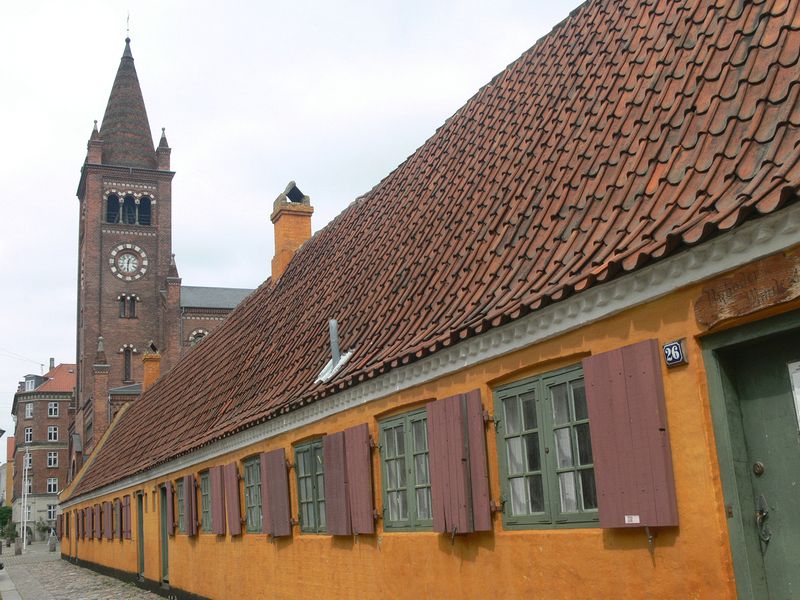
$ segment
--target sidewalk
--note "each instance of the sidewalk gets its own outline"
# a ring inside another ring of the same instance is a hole
[[[46,542],[35,542],[29,545],[25,553],[19,556],[13,556],[13,548],[3,548],[2,561],[5,567],[0,573],[0,596],[5,600],[154,600],[159,596],[141,590],[132,584],[99,574],[91,570],[77,566],[60,558],[60,549],[57,545],[55,553],[48,551]]]

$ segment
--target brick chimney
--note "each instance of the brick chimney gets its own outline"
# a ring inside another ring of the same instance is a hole
[[[142,393],[149,389],[160,377],[161,365],[161,356],[151,340],[149,350],[144,354],[142,359],[144,368],[142,384]]]
[[[310,204],[310,198],[302,193],[297,187],[292,180],[274,202],[271,220],[274,225],[275,251],[271,266],[273,282],[277,281],[286,270],[296,250],[304,243],[311,238],[311,217],[313,213],[313,208]]]

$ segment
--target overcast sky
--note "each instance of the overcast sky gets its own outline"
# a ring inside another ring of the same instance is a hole
[[[268,219],[272,201],[291,179],[312,199],[314,232],[323,227],[353,199],[370,189],[409,155],[482,86],[569,14],[580,2],[543,0],[347,2],[238,2],[227,5],[207,0],[134,2],[40,2],[0,2],[0,122],[3,140],[0,164],[0,282],[0,427],[12,433],[11,405],[17,382],[27,373],[38,373],[51,356],[59,363],[75,361],[75,335],[78,203],[75,194],[93,120],[101,120],[123,48],[129,9],[131,45],[155,140],[164,126],[173,152],[173,250],[184,285],[256,287],[268,276],[273,249],[272,225]],[[5,460],[5,440],[0,443],[0,459]]]

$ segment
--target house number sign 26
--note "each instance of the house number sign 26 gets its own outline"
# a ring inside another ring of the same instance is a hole
[[[688,364],[688,360],[687,360],[683,340],[680,340],[669,342],[663,345],[663,349],[665,360],[667,367],[674,367],[679,365]]]

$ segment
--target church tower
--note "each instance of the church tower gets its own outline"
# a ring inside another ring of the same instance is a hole
[[[90,136],[77,194],[80,203],[78,269],[76,410],[70,438],[71,477],[75,474],[109,425],[116,409],[110,400],[110,395],[129,392],[132,397],[138,395],[143,370],[142,357],[152,341],[162,354],[162,370],[168,369],[177,358],[177,322],[179,318],[180,280],[172,257],[171,238],[171,184],[174,173],[170,169],[170,151],[163,129],[159,144],[155,148],[130,46],[127,38],[100,129],[96,125]]]

